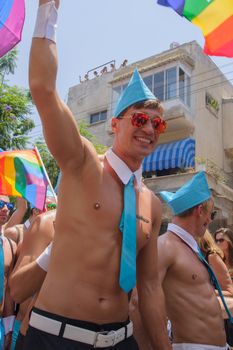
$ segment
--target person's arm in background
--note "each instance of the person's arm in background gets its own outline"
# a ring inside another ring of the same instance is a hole
[[[18,224],[21,224],[26,213],[27,209],[27,202],[24,198],[20,197],[17,197],[16,200],[16,210],[15,210],[6,224],[4,228],[4,231]]]
[[[17,261],[16,265],[11,275],[9,280],[11,296],[16,301],[21,302],[26,299],[25,295],[26,296],[31,293],[30,290],[38,288],[38,283],[42,283],[45,276],[46,272],[41,269],[35,261],[38,257],[50,243],[52,241],[54,233],[54,229],[53,222],[55,218],[55,211],[49,211],[36,217],[25,234],[23,242],[21,246],[19,257]],[[32,279],[29,283],[27,272],[27,270],[30,278],[31,268],[35,275],[32,275]],[[22,278],[25,278],[23,284],[22,282]],[[33,283],[35,285],[33,288]]]
[[[14,275],[11,279],[10,283],[11,289],[11,295],[15,302],[19,304],[23,303],[25,301],[39,291],[44,281],[47,272],[38,265],[36,261],[33,261],[23,266],[18,268]]]
[[[158,198],[153,196],[153,213],[154,211],[153,230],[150,240],[143,249],[139,252],[137,262],[137,285],[139,309],[144,327],[150,339],[152,349],[159,350],[170,350],[171,347],[167,332],[167,326],[165,308],[165,300],[161,282],[159,278],[158,258],[157,247],[157,242],[161,221],[161,204]]]

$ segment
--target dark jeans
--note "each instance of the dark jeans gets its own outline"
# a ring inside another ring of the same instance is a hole
[[[226,331],[227,343],[231,346],[233,346],[233,325],[230,321],[229,319],[225,319],[224,321],[225,331]]]
[[[29,326],[27,333],[24,339],[23,350],[47,350],[54,349],[58,350],[62,349],[67,350],[90,350],[95,348],[91,345],[76,341],[63,338],[62,336],[56,336]],[[98,332],[104,330],[106,331],[115,330],[126,326],[128,322],[99,325],[94,323],[77,320],[69,319],[63,317],[58,315],[52,314],[36,308],[33,308],[33,311],[44,316],[60,321],[64,324],[68,323],[75,326],[91,330]],[[119,343],[112,347],[102,348],[97,348],[95,349],[116,350],[139,350],[138,346],[133,336],[132,336]]]
[[[23,350],[24,338],[26,337],[19,332],[18,336],[16,341],[15,350]]]

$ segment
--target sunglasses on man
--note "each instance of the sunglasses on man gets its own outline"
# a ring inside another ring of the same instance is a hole
[[[147,114],[139,112],[136,112],[129,117],[131,120],[132,125],[139,128],[143,126],[150,120],[153,127],[155,131],[159,134],[164,133],[166,129],[167,125],[167,123],[159,117],[151,118]],[[117,118],[120,119],[129,118],[126,116],[121,116]]]
[[[10,209],[10,211],[14,209],[14,204],[9,202],[6,202],[2,200],[0,200],[0,209],[3,209],[5,205],[9,211]]]

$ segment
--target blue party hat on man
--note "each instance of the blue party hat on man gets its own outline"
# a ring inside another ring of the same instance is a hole
[[[169,206],[172,210],[174,215],[180,214],[191,208],[208,200],[211,196],[211,192],[209,188],[207,180],[204,172],[202,171],[197,174],[189,181],[174,193],[169,192],[165,191],[160,192],[160,195]]]
[[[133,74],[127,86],[120,97],[115,110],[114,113],[114,117],[119,117],[122,112],[128,107],[134,104],[135,103],[148,100],[157,100],[156,96],[153,94],[144,82],[139,73],[137,69],[135,69]]]

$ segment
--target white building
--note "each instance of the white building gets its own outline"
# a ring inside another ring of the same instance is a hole
[[[115,105],[118,98],[128,82],[133,70],[137,67],[146,84],[163,103],[167,125],[167,132],[160,136],[159,144],[155,152],[144,160],[144,166],[145,183],[156,193],[162,190],[175,190],[190,178],[193,172],[204,168],[208,174],[208,180],[213,192],[218,213],[214,226],[228,225],[233,226],[233,99],[233,87],[223,74],[208,56],[204,55],[200,46],[194,41],[180,46],[174,42],[170,49],[166,51],[118,69],[98,75],[98,72],[87,80],[69,89],[68,104],[77,120],[85,120],[90,126],[90,131],[104,144],[108,146],[112,145],[112,137],[110,122]],[[164,206],[164,220],[169,219],[171,214],[166,206]]]

